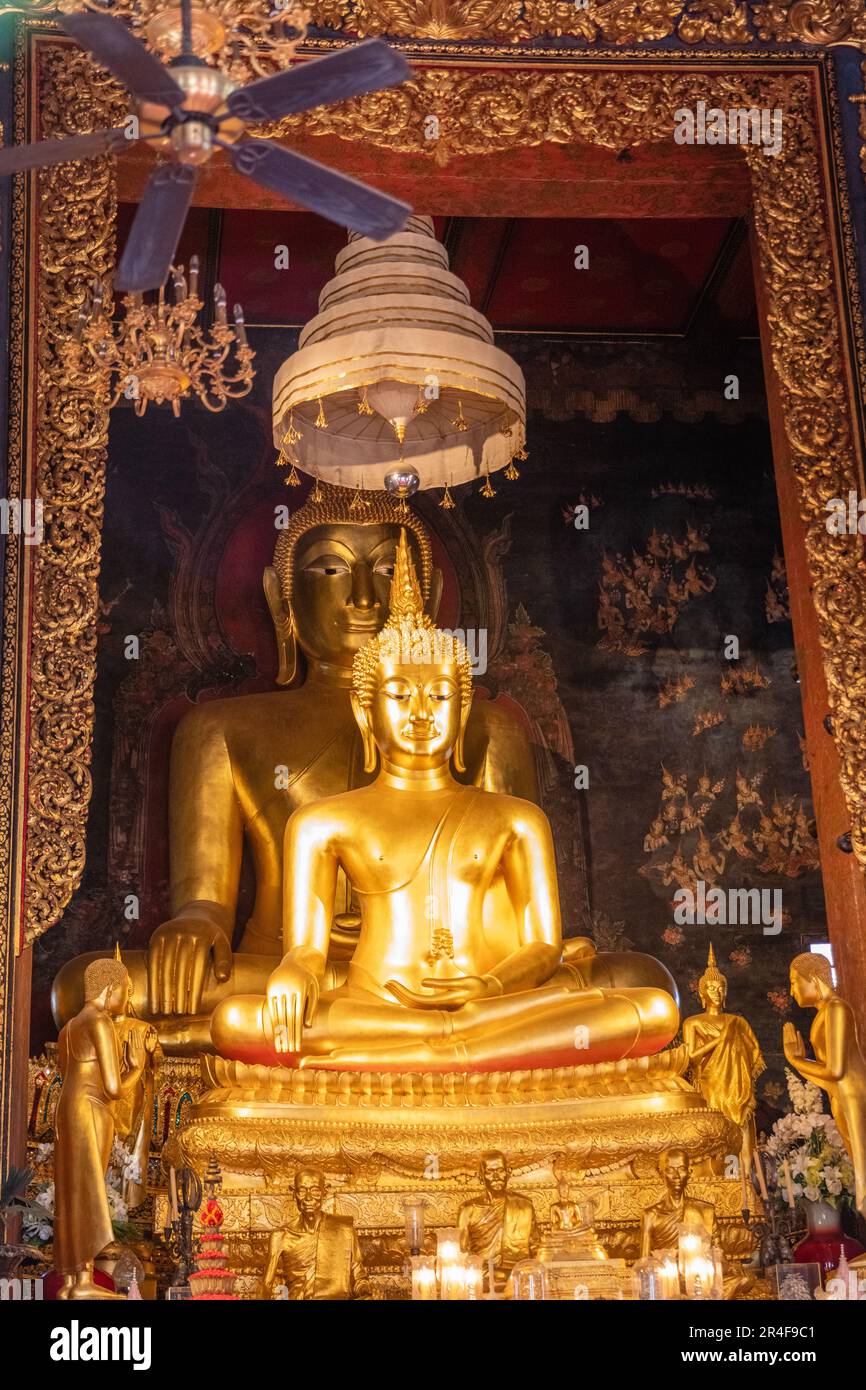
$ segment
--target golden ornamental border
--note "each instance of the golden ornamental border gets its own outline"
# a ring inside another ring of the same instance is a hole
[[[650,0],[495,0],[306,0],[312,24],[322,29],[361,36],[386,35],[400,39],[415,38],[445,42],[493,40],[510,45],[565,37],[588,45],[650,44],[675,37],[687,46],[708,43],[760,51],[761,45],[796,43],[821,47],[844,43],[866,47],[866,14],[861,0]],[[165,0],[31,0],[0,0],[0,15],[11,11],[34,16],[85,9],[109,11],[143,29],[149,18],[168,7]],[[209,0],[208,8],[221,18],[229,36],[253,16],[260,24],[273,9],[273,0]]]
[[[615,149],[671,138],[674,111],[702,99],[719,106],[778,106],[784,111],[785,147],[778,159],[747,148],[762,272],[770,308],[770,345],[800,497],[844,790],[851,812],[854,849],[866,864],[866,578],[860,538],[827,534],[824,503],[859,483],[854,401],[848,396],[848,345],[863,377],[862,326],[847,207],[842,193],[838,252],[848,257],[837,278],[828,208],[833,167],[839,168],[838,132],[824,127],[821,107],[822,62],[813,57],[753,60],[714,54],[673,62],[666,56],[609,54],[551,69],[437,64],[418,68],[410,85],[280,123],[279,130],[371,141],[381,147],[435,157],[424,126],[431,113],[440,118],[439,160],[547,142],[599,144]],[[9,543],[4,578],[4,679],[0,712],[0,772],[14,793],[0,799],[0,872],[4,881],[5,929],[0,940],[0,1018],[8,1019],[10,962],[21,939],[30,943],[59,919],[81,878],[89,800],[100,538],[107,448],[108,402],[88,379],[70,380],[58,349],[94,272],[108,272],[113,261],[116,202],[113,160],[58,167],[42,178],[38,224],[33,183],[18,179],[14,197],[10,420],[19,424],[10,441],[11,495],[27,495],[35,477],[45,507],[45,541],[32,549]],[[42,21],[22,21],[16,75],[16,125],[24,132],[39,89],[27,55],[35,50],[49,75],[40,112],[42,137],[83,132],[122,121],[126,102],[119,88]],[[37,427],[31,427],[23,384],[36,369]],[[844,338],[842,307],[846,302],[854,330],[853,345]],[[35,334],[27,310],[34,294],[39,302]]]

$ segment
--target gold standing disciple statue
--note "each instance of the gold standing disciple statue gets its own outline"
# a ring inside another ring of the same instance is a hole
[[[100,959],[86,966],[84,984],[86,1001],[82,1010],[61,1029],[58,1045],[58,1063],[63,1082],[55,1119],[55,1191],[54,1266],[65,1279],[57,1298],[72,1299],[118,1297],[95,1285],[92,1262],[114,1238],[105,1182],[115,1131],[115,1109],[139,1084],[146,1061],[144,1029],[130,1029],[122,1053],[113,1020],[126,1014],[131,983],[125,966],[117,959]]]
[[[755,1081],[766,1068],[758,1042],[747,1020],[739,1015],[725,1012],[727,980],[717,967],[713,948],[710,944],[706,969],[699,981],[699,992],[704,1011],[683,1021],[683,1041],[689,1053],[693,1083],[703,1095],[709,1108],[719,1111],[743,1132],[741,1160],[747,1173],[756,1156],[756,1139],[754,1117],[756,1104]]]
[[[380,770],[373,784],[305,806],[294,813],[286,829],[283,958],[262,993],[236,996],[218,1004],[212,1019],[212,1041],[221,1055],[252,1063],[405,1071],[493,1070],[591,1063],[656,1053],[678,1030],[678,1008],[670,993],[658,988],[587,989],[562,958],[563,947],[552,836],[546,816],[528,800],[458,784],[450,769],[463,770],[463,746],[472,693],[469,659],[459,640],[435,629],[424,608],[404,532],[397,552],[388,626],[357,653],[353,670],[352,705],[362,736],[367,771]],[[326,974],[339,870],[351,881],[360,902],[360,933],[345,983],[332,988]],[[484,912],[488,897],[508,905],[492,919]]]
[[[866,1060],[860,1047],[852,1008],[833,988],[830,962],[819,953],[803,953],[794,958],[790,967],[791,995],[800,1007],[817,1009],[810,1031],[810,1041],[815,1060],[807,1057],[803,1038],[791,1022],[783,1027],[783,1043],[786,1060],[804,1079],[817,1085],[828,1094],[832,1116],[851,1158],[855,1176],[857,1210],[866,1219]]]
[[[484,1187],[484,1194],[463,1203],[459,1209],[458,1220],[462,1249],[480,1259],[485,1267],[493,1260],[496,1291],[502,1292],[515,1264],[534,1255],[539,1247],[539,1235],[532,1201],[524,1195],[507,1191],[511,1171],[506,1158],[501,1152],[492,1150],[482,1154],[478,1174]]]
[[[326,1193],[324,1174],[318,1168],[298,1169],[294,1182],[294,1194],[299,1216],[295,1223],[272,1233],[263,1288],[266,1297],[272,1297],[277,1276],[281,1271],[290,1300],[346,1300],[372,1297],[366,1278],[359,1243],[351,1216],[337,1216],[321,1211]]]

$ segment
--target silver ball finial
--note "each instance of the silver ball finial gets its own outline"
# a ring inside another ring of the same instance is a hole
[[[389,494],[403,500],[410,498],[416,493],[420,486],[420,476],[414,467],[405,463],[401,463],[390,470],[384,477],[385,488]]]

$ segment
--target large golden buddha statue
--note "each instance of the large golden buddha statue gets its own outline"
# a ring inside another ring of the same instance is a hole
[[[212,1018],[212,1040],[219,1054],[245,1063],[428,1072],[557,1067],[654,1054],[674,1037],[679,1021],[676,1001],[660,988],[585,988],[579,967],[564,963],[553,839],[544,812],[526,799],[457,782],[451,769],[464,770],[463,748],[472,700],[470,660],[459,640],[436,629],[425,611],[404,531],[398,548],[387,626],[360,649],[353,663],[352,707],[362,738],[366,772],[379,771],[372,784],[299,807],[285,829],[283,957],[263,991],[229,997],[218,1004]],[[345,982],[334,988],[326,976],[339,871],[352,883],[360,903],[360,932]]]
[[[384,494],[318,486],[280,535],[264,584],[280,654],[277,691],[212,701],[196,707],[181,721],[172,748],[169,808],[171,917],[155,931],[147,951],[123,952],[133,984],[131,1005],[137,1017],[153,1019],[166,1052],[193,1053],[210,1048],[210,1018],[217,1001],[237,994],[262,993],[280,955],[284,882],[283,847],[286,825],[293,811],[368,781],[359,731],[350,702],[353,659],[385,622],[397,540],[403,524],[420,577],[420,592],[435,615],[441,584],[427,531],[420,519]],[[461,767],[453,775],[462,783],[535,801],[538,797],[532,747],[517,721],[493,701],[476,699],[463,722]],[[584,985],[645,984],[676,990],[662,964],[633,952],[596,955],[591,943],[583,938],[568,943],[571,976]],[[339,873],[323,988],[341,984],[357,938],[357,910],[344,875]],[[84,968],[102,952],[71,960],[56,976],[52,1000],[58,1027],[82,1007]],[[237,948],[232,947],[245,842],[254,867],[257,893]],[[503,922],[511,909],[499,883],[486,895],[487,916]],[[299,648],[307,668],[303,683],[295,684]]]

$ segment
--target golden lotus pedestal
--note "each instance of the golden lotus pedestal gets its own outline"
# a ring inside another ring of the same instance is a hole
[[[687,1056],[681,1047],[647,1058],[553,1070],[419,1075],[284,1069],[245,1065],[211,1056],[202,1057],[202,1091],[189,1119],[172,1140],[171,1161],[203,1171],[214,1154],[223,1172],[224,1232],[241,1294],[257,1297],[271,1231],[296,1218],[291,1186],[298,1166],[323,1168],[329,1188],[327,1210],[353,1216],[374,1286],[385,1297],[407,1297],[403,1200],[423,1196],[427,1229],[455,1225],[459,1204],[479,1192],[478,1161],[483,1150],[501,1149],[512,1167],[511,1188],[531,1197],[543,1236],[549,1231],[551,1206],[557,1199],[557,1178],[566,1177],[581,1197],[595,1199],[595,1227],[609,1257],[635,1259],[639,1253],[639,1214],[662,1193],[656,1163],[665,1147],[682,1147],[693,1160],[736,1153],[741,1135],[720,1113],[711,1110],[684,1078]],[[745,1256],[753,1242],[742,1224],[740,1182],[694,1175],[689,1193],[716,1204],[723,1247],[729,1257]],[[156,1227],[165,1217],[164,1199],[157,1204]]]

